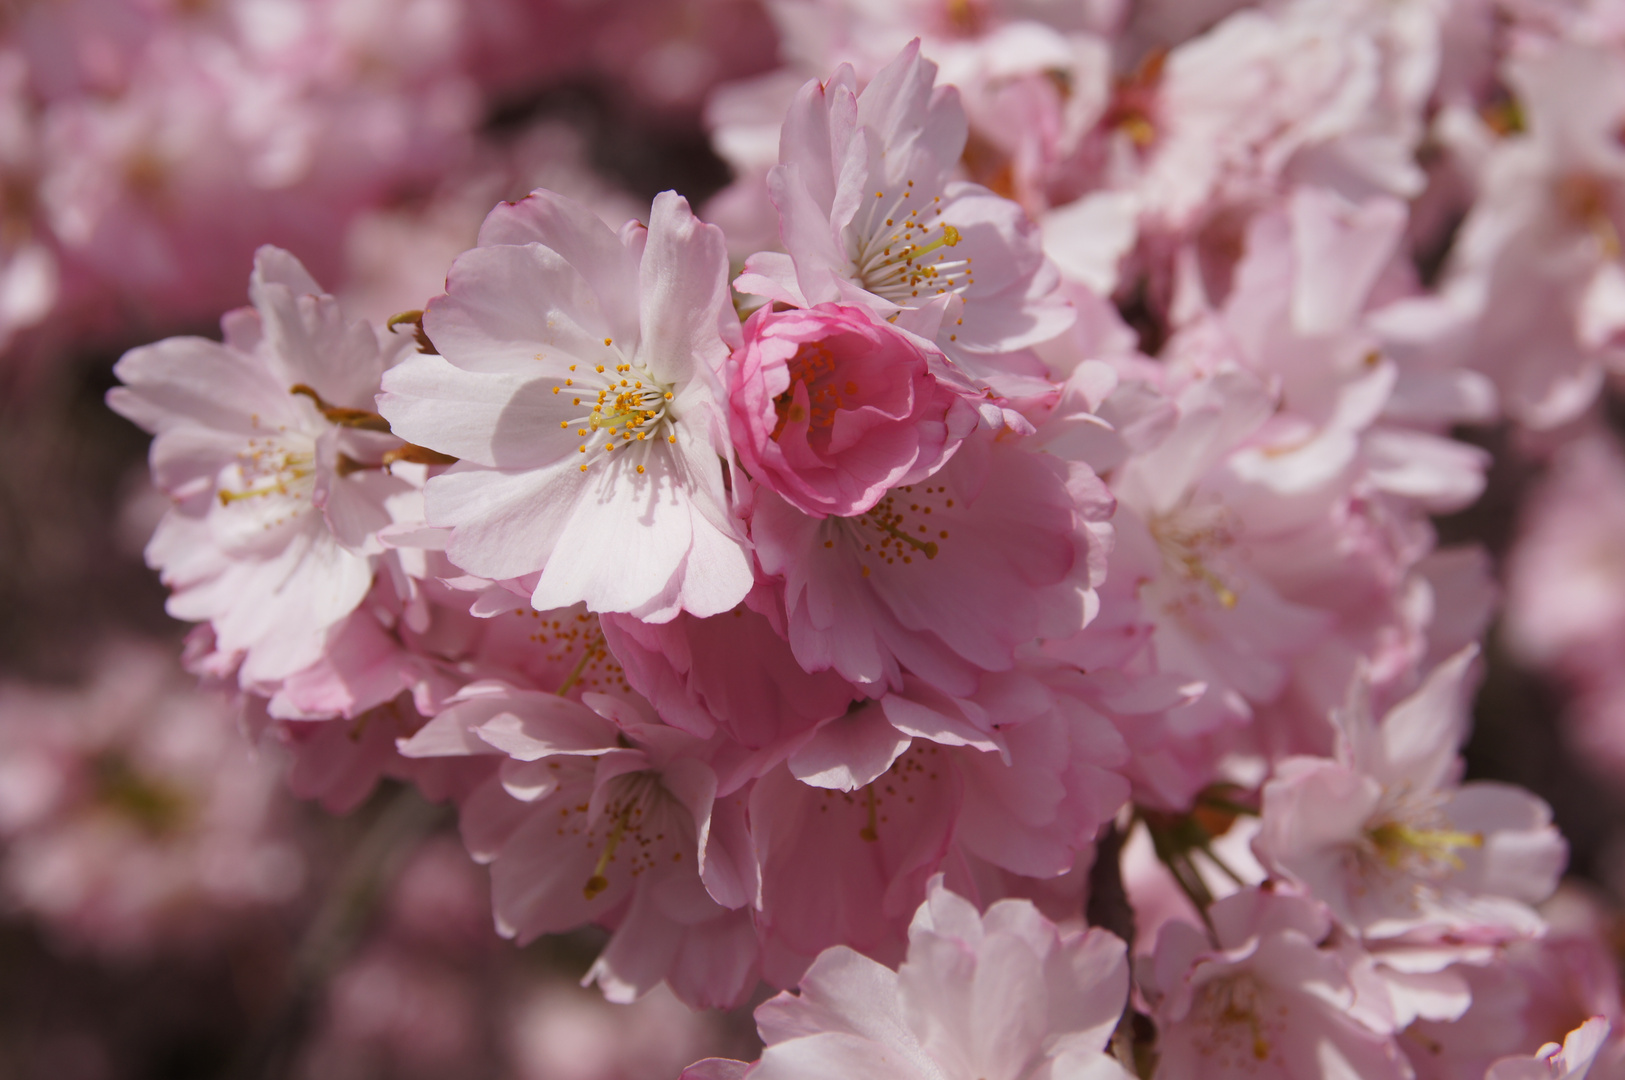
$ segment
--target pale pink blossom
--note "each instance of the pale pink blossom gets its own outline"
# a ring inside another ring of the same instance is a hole
[[[1410,696],[1377,721],[1360,684],[1337,718],[1340,734],[1336,760],[1296,757],[1278,763],[1275,776],[1263,789],[1263,828],[1254,847],[1265,866],[1303,885],[1347,927],[1371,939],[1393,938],[1504,941],[1538,934],[1543,926],[1531,905],[1549,896],[1566,861],[1567,847],[1550,822],[1550,810],[1537,797],[1509,785],[1480,781],[1457,786],[1461,769],[1458,750],[1466,728],[1466,709],[1476,651],[1473,646],[1444,663]]]
[[[216,652],[241,661],[239,679],[244,688],[271,684],[321,659],[328,635],[367,595],[383,551],[376,532],[418,505],[415,486],[389,472],[387,454],[400,446],[371,409],[381,375],[410,341],[349,320],[290,254],[266,246],[257,256],[249,290],[255,306],[226,316],[224,343],[198,338],[173,338],[128,352],[113,370],[126,384],[109,392],[109,406],[155,434],[151,455],[155,483],[175,502],[147,546],[147,559],[173,591],[167,609],[177,618],[211,623]]]
[[[744,793],[719,799],[716,774],[706,762],[704,742],[657,722],[632,698],[585,693],[586,705],[554,694],[515,689],[491,680],[466,686],[432,722],[400,746],[408,757],[494,756],[501,763],[495,775],[467,796],[461,807],[464,838],[475,858],[492,866],[493,901],[499,933],[523,942],[600,920],[616,931],[588,975],[612,1001],[631,1001],[665,980],[680,997],[696,1006],[729,1007],[751,991],[757,976],[757,939],[748,908],[761,888],[744,824]]]
[[[449,274],[447,295],[430,302],[424,325],[442,355],[415,355],[391,374],[378,407],[402,437],[462,459],[425,487],[428,521],[452,529],[447,555],[466,572],[501,581],[537,573],[531,604],[542,611],[582,602],[595,611],[620,611],[661,622],[684,610],[702,616],[729,610],[750,590],[752,575],[741,529],[733,515],[717,450],[728,445],[726,403],[719,372],[738,331],[726,283],[727,260],[720,231],[697,221],[681,197],[668,192],[655,199],[649,228],[631,222],[618,237],[585,207],[540,190],[524,200],[494,209],[481,231],[481,244],[458,259]]]
[[[1457,967],[1441,974],[1456,976],[1468,990],[1471,1005],[1455,1016],[1422,1018],[1408,1030],[1402,1042],[1421,1080],[1478,1080],[1497,1060],[1536,1053],[1544,1047],[1564,1041],[1568,1033],[1594,1016],[1615,1029],[1601,1051],[1596,1076],[1616,1077],[1625,1061],[1625,1045],[1617,1035],[1622,1016],[1620,978],[1610,942],[1609,912],[1579,888],[1565,885],[1540,909],[1549,926],[1544,937],[1517,943],[1483,957],[1464,950]]]
[[[878,319],[865,308],[830,303],[776,313],[763,306],[744,325],[745,344],[731,356],[727,368],[734,445],[746,474],[807,514],[849,517],[867,512],[888,488],[920,481],[939,469],[977,422],[976,412],[955,391],[937,382],[931,370],[935,350],[927,343]]]
[[[1452,247],[1445,280],[1431,307],[1436,310],[1434,349],[1482,371],[1495,381],[1509,416],[1532,428],[1547,429],[1574,419],[1596,398],[1606,370],[1620,366],[1625,335],[1625,268],[1621,264],[1622,195],[1625,191],[1625,153],[1615,138],[1625,96],[1615,51],[1565,42],[1508,60],[1502,76],[1515,94],[1522,129],[1490,144],[1478,169],[1478,195]]]
[[[802,1080],[843,1077],[967,1080],[1022,1080],[1062,1075],[1099,1080],[1117,1080],[1128,1074],[1103,1050],[1122,1013],[1129,984],[1122,942],[1104,930],[1060,930],[1025,900],[1003,900],[983,912],[934,879],[910,926],[907,954],[896,971],[841,946],[822,952],[802,979],[799,994],[784,993],[757,1008],[756,1018],[766,1049],[748,1074],[766,1080]],[[689,1069],[687,1077],[717,1076],[729,1063],[712,1060]]]
[[[1323,182],[1354,195],[1380,190],[1403,196],[1419,191],[1423,178],[1411,155],[1423,132],[1418,111],[1431,87],[1433,16],[1430,12],[1370,12],[1358,6],[1295,4],[1273,9],[1238,11],[1169,51],[1156,70],[1148,103],[1127,113],[1116,134],[1115,163],[1123,177],[1111,186],[1135,191],[1144,224],[1157,231],[1191,230],[1224,205],[1242,205],[1273,194],[1294,176]]]
[[[1036,228],[1019,206],[977,185],[952,180],[952,170],[966,143],[966,119],[952,87],[933,87],[937,66],[920,57],[918,42],[909,45],[859,92],[853,68],[844,65],[828,83],[810,82],[800,91],[785,120],[779,163],[768,175],[786,254],[761,253],[748,260],[738,288],[803,307],[827,302],[862,303],[885,319],[908,311],[907,321],[977,380],[997,382],[1009,363],[998,358],[1055,336],[1070,323],[1073,314],[1057,293],[1058,275],[1044,258]]]
[[[1162,926],[1153,960],[1141,982],[1159,1026],[1159,1076],[1171,1080],[1228,1077],[1325,1077],[1329,1080],[1374,1080],[1410,1077],[1386,1017],[1386,1002],[1364,995],[1344,954],[1323,946],[1333,927],[1326,910],[1306,899],[1285,893],[1247,888],[1213,905],[1207,913],[1214,940],[1189,922],[1171,921]]]
[[[1284,690],[1293,660],[1315,646],[1333,626],[1330,614],[1282,595],[1272,579],[1287,564],[1282,556],[1315,557],[1318,531],[1329,531],[1323,494],[1277,493],[1238,474],[1253,454],[1273,404],[1263,385],[1240,371],[1192,382],[1177,396],[1178,418],[1165,436],[1112,471],[1112,486],[1120,507],[1114,523],[1119,531],[1108,588],[1131,590],[1144,620],[1156,627],[1152,645],[1159,669],[1205,682],[1211,715],[1249,716],[1252,703],[1268,703]]]

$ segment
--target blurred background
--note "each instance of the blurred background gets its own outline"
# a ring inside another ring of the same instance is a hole
[[[228,701],[198,689],[180,669],[183,627],[163,614],[163,593],[141,550],[166,502],[147,485],[146,435],[105,408],[111,365],[126,348],[178,332],[217,336],[222,311],[242,305],[253,251],[263,242],[295,252],[355,313],[377,319],[422,306],[495,202],[544,185],[591,205],[608,221],[644,214],[654,193],[673,187],[753,246],[743,210],[716,196],[761,146],[712,146],[706,103],[737,139],[749,135],[750,93],[712,91],[780,68],[780,47],[771,13],[755,0],[0,0],[0,1080],[299,1076],[311,1078],[614,1080],[674,1076],[690,1061],[714,1054],[753,1057],[749,1011],[696,1016],[663,991],[628,1009],[575,985],[601,943],[597,937],[550,938],[523,950],[491,931],[485,872],[462,852],[450,814],[400,786],[344,815],[289,795],[274,750],[251,747]],[[1551,803],[1573,848],[1573,871],[1610,913],[1625,894],[1625,682],[1582,673],[1561,658],[1520,664],[1494,634],[1469,756],[1471,774],[1530,787]],[[1552,469],[1562,439],[1487,427],[1457,434],[1494,452],[1488,493],[1471,509],[1437,523],[1444,543],[1481,542],[1503,570],[1544,556],[1525,539],[1565,494],[1625,491],[1618,456],[1567,450],[1562,475]],[[1604,394],[1601,428],[1625,431],[1617,387]],[[1235,5],[1202,4],[1192,34]],[[1586,673],[1616,667],[1611,653],[1590,660]]]

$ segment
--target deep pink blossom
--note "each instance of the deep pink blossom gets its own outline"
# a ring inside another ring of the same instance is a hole
[[[923,480],[941,466],[976,422],[976,413],[953,391],[938,383],[931,371],[933,346],[877,318],[865,308],[830,303],[778,312],[765,305],[744,324],[744,345],[728,360],[728,377],[734,444],[746,473],[809,515],[850,516],[867,512],[888,488]]]

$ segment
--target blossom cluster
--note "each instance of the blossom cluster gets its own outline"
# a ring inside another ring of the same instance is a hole
[[[1468,508],[1484,490],[1492,456],[1455,432],[1503,418],[1582,470],[1520,554],[1511,625],[1531,655],[1583,667],[1615,702],[1624,607],[1615,534],[1625,468],[1600,431],[1598,398],[1625,345],[1625,26],[1608,5],[1449,3],[1140,6],[770,0],[785,67],[714,93],[706,115],[737,180],[697,213],[673,190],[618,228],[554,189],[496,205],[424,307],[371,322],[328,293],[288,249],[258,248],[245,307],[224,316],[222,339],[173,337],[125,353],[108,404],[152,434],[151,475],[171,503],[146,550],[190,634],[189,669],[236,694],[254,735],[287,751],[292,790],[343,812],[390,776],[455,805],[468,853],[489,867],[496,929],[522,943],[596,923],[610,933],[587,978],[615,1003],[665,987],[693,1007],[737,1007],[764,981],[785,993],[759,1007],[760,1061],[704,1060],[690,1080],[793,1077],[1493,1077],[1625,1075],[1618,986],[1597,917],[1559,886],[1568,852],[1544,801],[1508,783],[1464,779],[1463,747],[1497,589],[1486,552],[1438,544],[1432,518]]]

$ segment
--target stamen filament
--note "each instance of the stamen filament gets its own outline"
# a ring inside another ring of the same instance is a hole
[[[617,848],[626,828],[634,806],[629,803],[615,819],[608,837],[594,869],[583,889],[584,898],[590,901],[609,887],[609,883],[604,873]]]
[[[582,656],[556,692],[557,696],[565,696],[569,691],[580,679],[587,665],[594,656],[598,655],[600,648],[606,644],[606,640],[601,630],[584,651]]]

